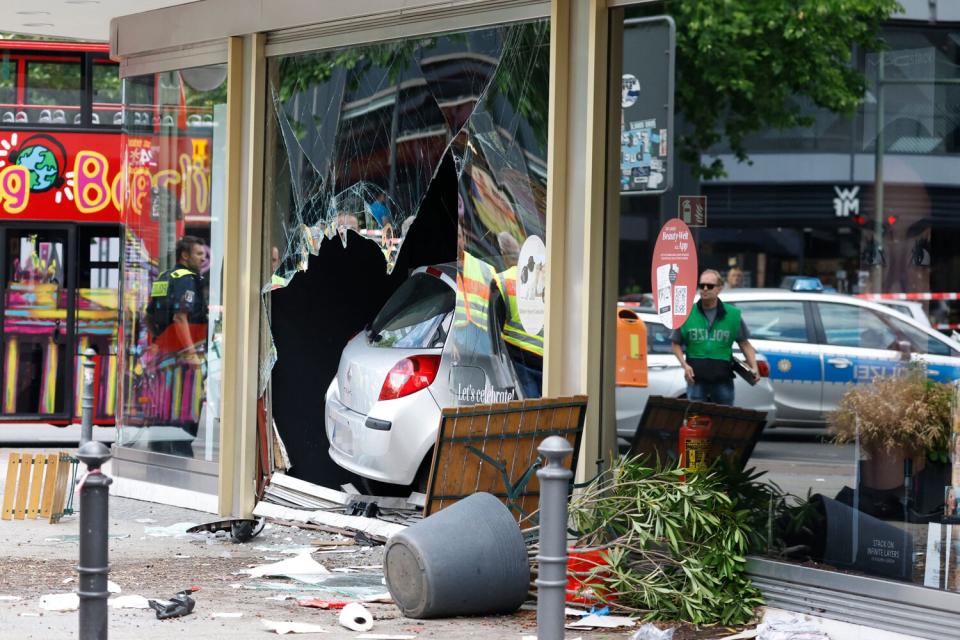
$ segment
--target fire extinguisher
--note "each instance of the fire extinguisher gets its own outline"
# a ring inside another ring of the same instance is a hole
[[[713,432],[712,420],[706,416],[694,416],[689,417],[679,431],[679,452],[681,467],[691,472],[707,471],[710,463],[708,458]]]

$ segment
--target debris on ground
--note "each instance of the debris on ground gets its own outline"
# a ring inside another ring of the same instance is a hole
[[[40,597],[39,608],[49,611],[56,611],[60,612],[77,610],[79,606],[79,598],[78,594],[74,592],[69,593],[49,594]]]
[[[247,574],[253,577],[286,577],[310,584],[317,584],[331,573],[321,564],[315,561],[308,550],[291,558],[270,564],[257,566],[250,569],[243,569],[237,573]]]
[[[830,640],[830,636],[813,622],[808,622],[796,617],[765,621],[757,627],[757,640]]]
[[[665,629],[661,629],[650,623],[645,624],[630,637],[630,640],[672,640],[674,633],[674,628]]]
[[[149,607],[155,611],[157,619],[162,620],[173,618],[182,617],[191,614],[195,607],[196,601],[189,595],[199,590],[199,587],[194,586],[179,592],[172,597],[169,601],[159,600],[148,600]]]
[[[210,618],[241,618],[244,614],[241,612],[212,612]]]
[[[590,614],[566,625],[567,629],[584,629],[603,628],[610,629],[624,627],[632,627],[636,624],[634,620],[625,616],[614,616],[608,615]]]
[[[298,604],[301,606],[313,608],[335,610],[344,608],[350,602],[337,600],[327,600],[319,598],[311,598],[307,599],[301,599],[297,600]]]
[[[292,633],[328,633],[329,630],[321,626],[307,623],[276,621],[261,619],[261,621],[267,629],[281,635]]]
[[[348,603],[342,610],[339,616],[339,623],[343,626],[353,631],[363,632],[368,631],[373,628],[373,619],[372,615],[368,609],[359,603]]]

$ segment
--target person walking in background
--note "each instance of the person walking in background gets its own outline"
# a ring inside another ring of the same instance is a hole
[[[709,268],[700,275],[698,288],[700,297],[686,321],[679,329],[674,329],[671,335],[673,353],[682,365],[687,383],[687,399],[695,401],[706,401],[726,405],[735,404],[732,363],[734,341],[739,345],[754,376],[758,376],[755,350],[749,341],[749,332],[741,317],[741,311],[733,306],[724,304],[719,298],[723,283],[720,273]]]
[[[728,270],[726,280],[726,288],[740,288],[744,286],[744,271],[735,265]]]

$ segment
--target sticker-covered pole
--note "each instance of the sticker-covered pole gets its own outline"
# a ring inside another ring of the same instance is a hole
[[[540,574],[536,580],[538,601],[537,608],[537,640],[564,640],[566,575],[567,569],[567,505],[569,485],[573,473],[563,465],[563,459],[572,454],[572,447],[564,437],[552,436],[542,442],[538,450],[546,461],[544,467],[537,472],[540,486],[540,552],[537,557]]]
[[[87,348],[84,352],[84,356],[82,368],[83,372],[83,383],[81,403],[81,425],[80,446],[82,446],[92,439],[92,423],[93,419],[95,363],[94,359],[96,355],[96,351],[91,348]]]

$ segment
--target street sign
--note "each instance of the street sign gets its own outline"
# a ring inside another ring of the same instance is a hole
[[[678,218],[682,220],[685,224],[691,227],[707,227],[707,196],[678,196]]]
[[[673,219],[667,221],[659,232],[654,249],[651,270],[651,287],[657,312],[662,323],[669,329],[680,327],[689,315],[696,290],[696,283],[699,276],[696,249],[691,231],[681,219]]]

